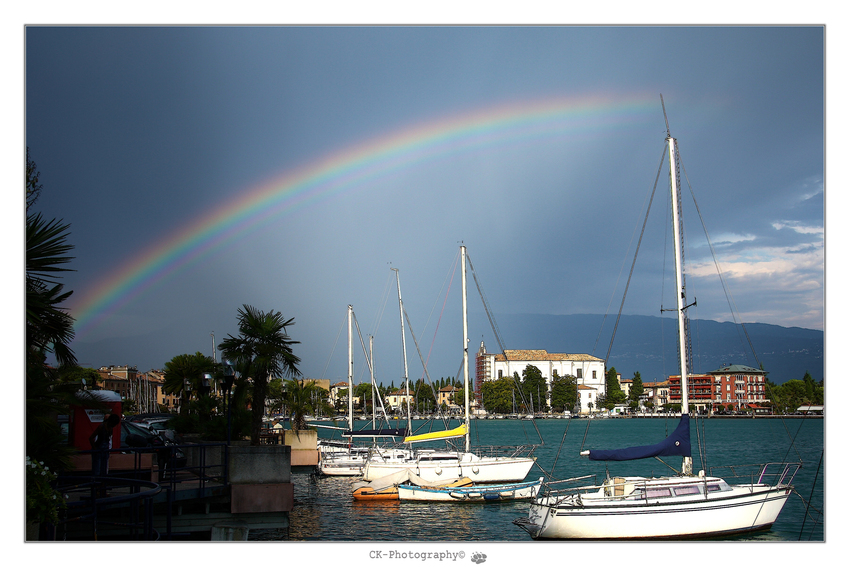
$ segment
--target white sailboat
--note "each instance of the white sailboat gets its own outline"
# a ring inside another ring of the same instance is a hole
[[[372,429],[355,431],[353,420],[353,335],[352,330],[353,308],[349,304],[348,309],[348,383],[349,387],[348,404],[348,430],[343,432],[343,436],[348,438],[348,442],[321,441],[319,445],[320,457],[318,468],[320,473],[329,476],[360,476],[373,448],[363,445],[357,445],[352,442],[355,438],[371,439],[373,443],[380,438],[389,438],[404,437],[409,434],[409,429],[375,429],[374,404],[373,409]],[[390,453],[397,457],[407,453],[407,451],[395,449]],[[369,360],[371,379],[374,389],[374,381],[373,362]]]
[[[375,450],[365,465],[363,471],[364,480],[370,481],[408,469],[427,481],[466,477],[477,483],[518,482],[524,480],[535,462],[526,449],[518,448],[511,454],[487,454],[471,451],[469,425],[470,410],[466,278],[466,247],[461,245],[462,280],[463,346],[463,364],[465,403],[463,425],[451,430],[405,437],[404,442],[409,444],[463,437],[465,441],[464,451],[421,449],[394,455],[388,455]]]
[[[630,539],[706,537],[767,529],[775,522],[793,488],[791,483],[801,465],[797,463],[773,463],[759,467],[754,474],[739,484],[700,471],[694,476],[692,469],[688,399],[688,361],[685,292],[682,263],[679,192],[677,185],[677,157],[676,140],[670,136],[669,127],[666,142],[670,169],[674,247],[676,270],[680,369],[682,380],[682,413],[678,427],[668,438],[658,444],[610,451],[583,451],[591,460],[620,461],[662,456],[683,456],[682,472],[675,476],[652,478],[633,476],[608,478],[600,485],[558,489],[557,483],[564,487],[588,481],[589,476],[550,483],[532,503],[527,516],[513,521],[536,539]]]

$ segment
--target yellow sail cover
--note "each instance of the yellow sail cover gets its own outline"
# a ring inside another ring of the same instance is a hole
[[[452,430],[437,431],[411,436],[404,438],[405,443],[440,440],[461,437],[465,436],[467,433],[467,428],[466,424],[464,424]]]

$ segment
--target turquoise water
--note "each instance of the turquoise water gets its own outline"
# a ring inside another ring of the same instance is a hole
[[[294,475],[296,506],[291,515],[290,540],[311,541],[530,541],[528,535],[512,523],[513,519],[527,515],[528,502],[448,503],[355,502],[351,497],[353,478],[314,477],[308,474]],[[796,494],[791,495],[773,528],[769,531],[729,538],[738,541],[824,541],[824,465],[818,470],[824,447],[824,423],[822,419],[730,419],[714,418],[692,423],[691,435],[695,471],[707,466],[759,464],[767,462],[802,461],[803,465],[794,482]],[[491,445],[541,444],[535,452],[538,466],[533,467],[528,478],[547,477],[540,469],[559,479],[591,474],[604,478],[607,464],[578,456],[582,448],[610,449],[658,442],[675,428],[679,417],[646,419],[546,420],[476,420],[472,422],[472,444]],[[639,461],[607,463],[611,475],[666,475],[672,471],[654,458]],[[285,534],[267,530],[251,533],[251,540],[285,539]],[[707,450],[706,464],[702,463],[697,450],[697,439],[704,439]],[[681,458],[665,458],[673,466],[680,466]],[[810,502],[807,519],[804,499]],[[319,436],[328,436],[325,429]]]

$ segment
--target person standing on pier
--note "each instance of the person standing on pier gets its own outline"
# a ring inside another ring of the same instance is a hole
[[[113,430],[120,422],[120,416],[114,413],[104,417],[103,421],[88,439],[90,443],[93,451],[92,456],[92,476],[108,476],[108,464],[112,442]]]

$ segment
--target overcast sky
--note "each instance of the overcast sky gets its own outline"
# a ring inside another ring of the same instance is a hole
[[[290,330],[305,377],[344,380],[347,352],[344,319],[351,303],[365,341],[374,334],[377,379],[398,384],[403,371],[395,272],[399,270],[402,296],[431,377],[454,376],[461,361],[459,244],[465,243],[489,304],[497,314],[616,313],[662,154],[666,129],[660,94],[683,160],[689,295],[699,300],[690,318],[733,320],[689,192],[693,190],[740,321],[824,329],[824,31],[822,27],[33,27],[25,29],[25,140],[45,187],[35,210],[70,223],[75,259],[64,281],[74,294],[67,304],[77,321],[75,350],[82,365],[136,365],[141,371],[159,367],[179,353],[206,352],[237,329],[237,309],[244,303],[296,319]],[[658,274],[671,265],[666,175],[662,176],[624,312],[653,315],[674,302]],[[470,340],[496,347],[470,276]],[[410,376],[419,379],[423,368],[408,334]],[[535,348],[502,327],[506,348]],[[363,352],[356,338],[356,381],[363,378]]]

